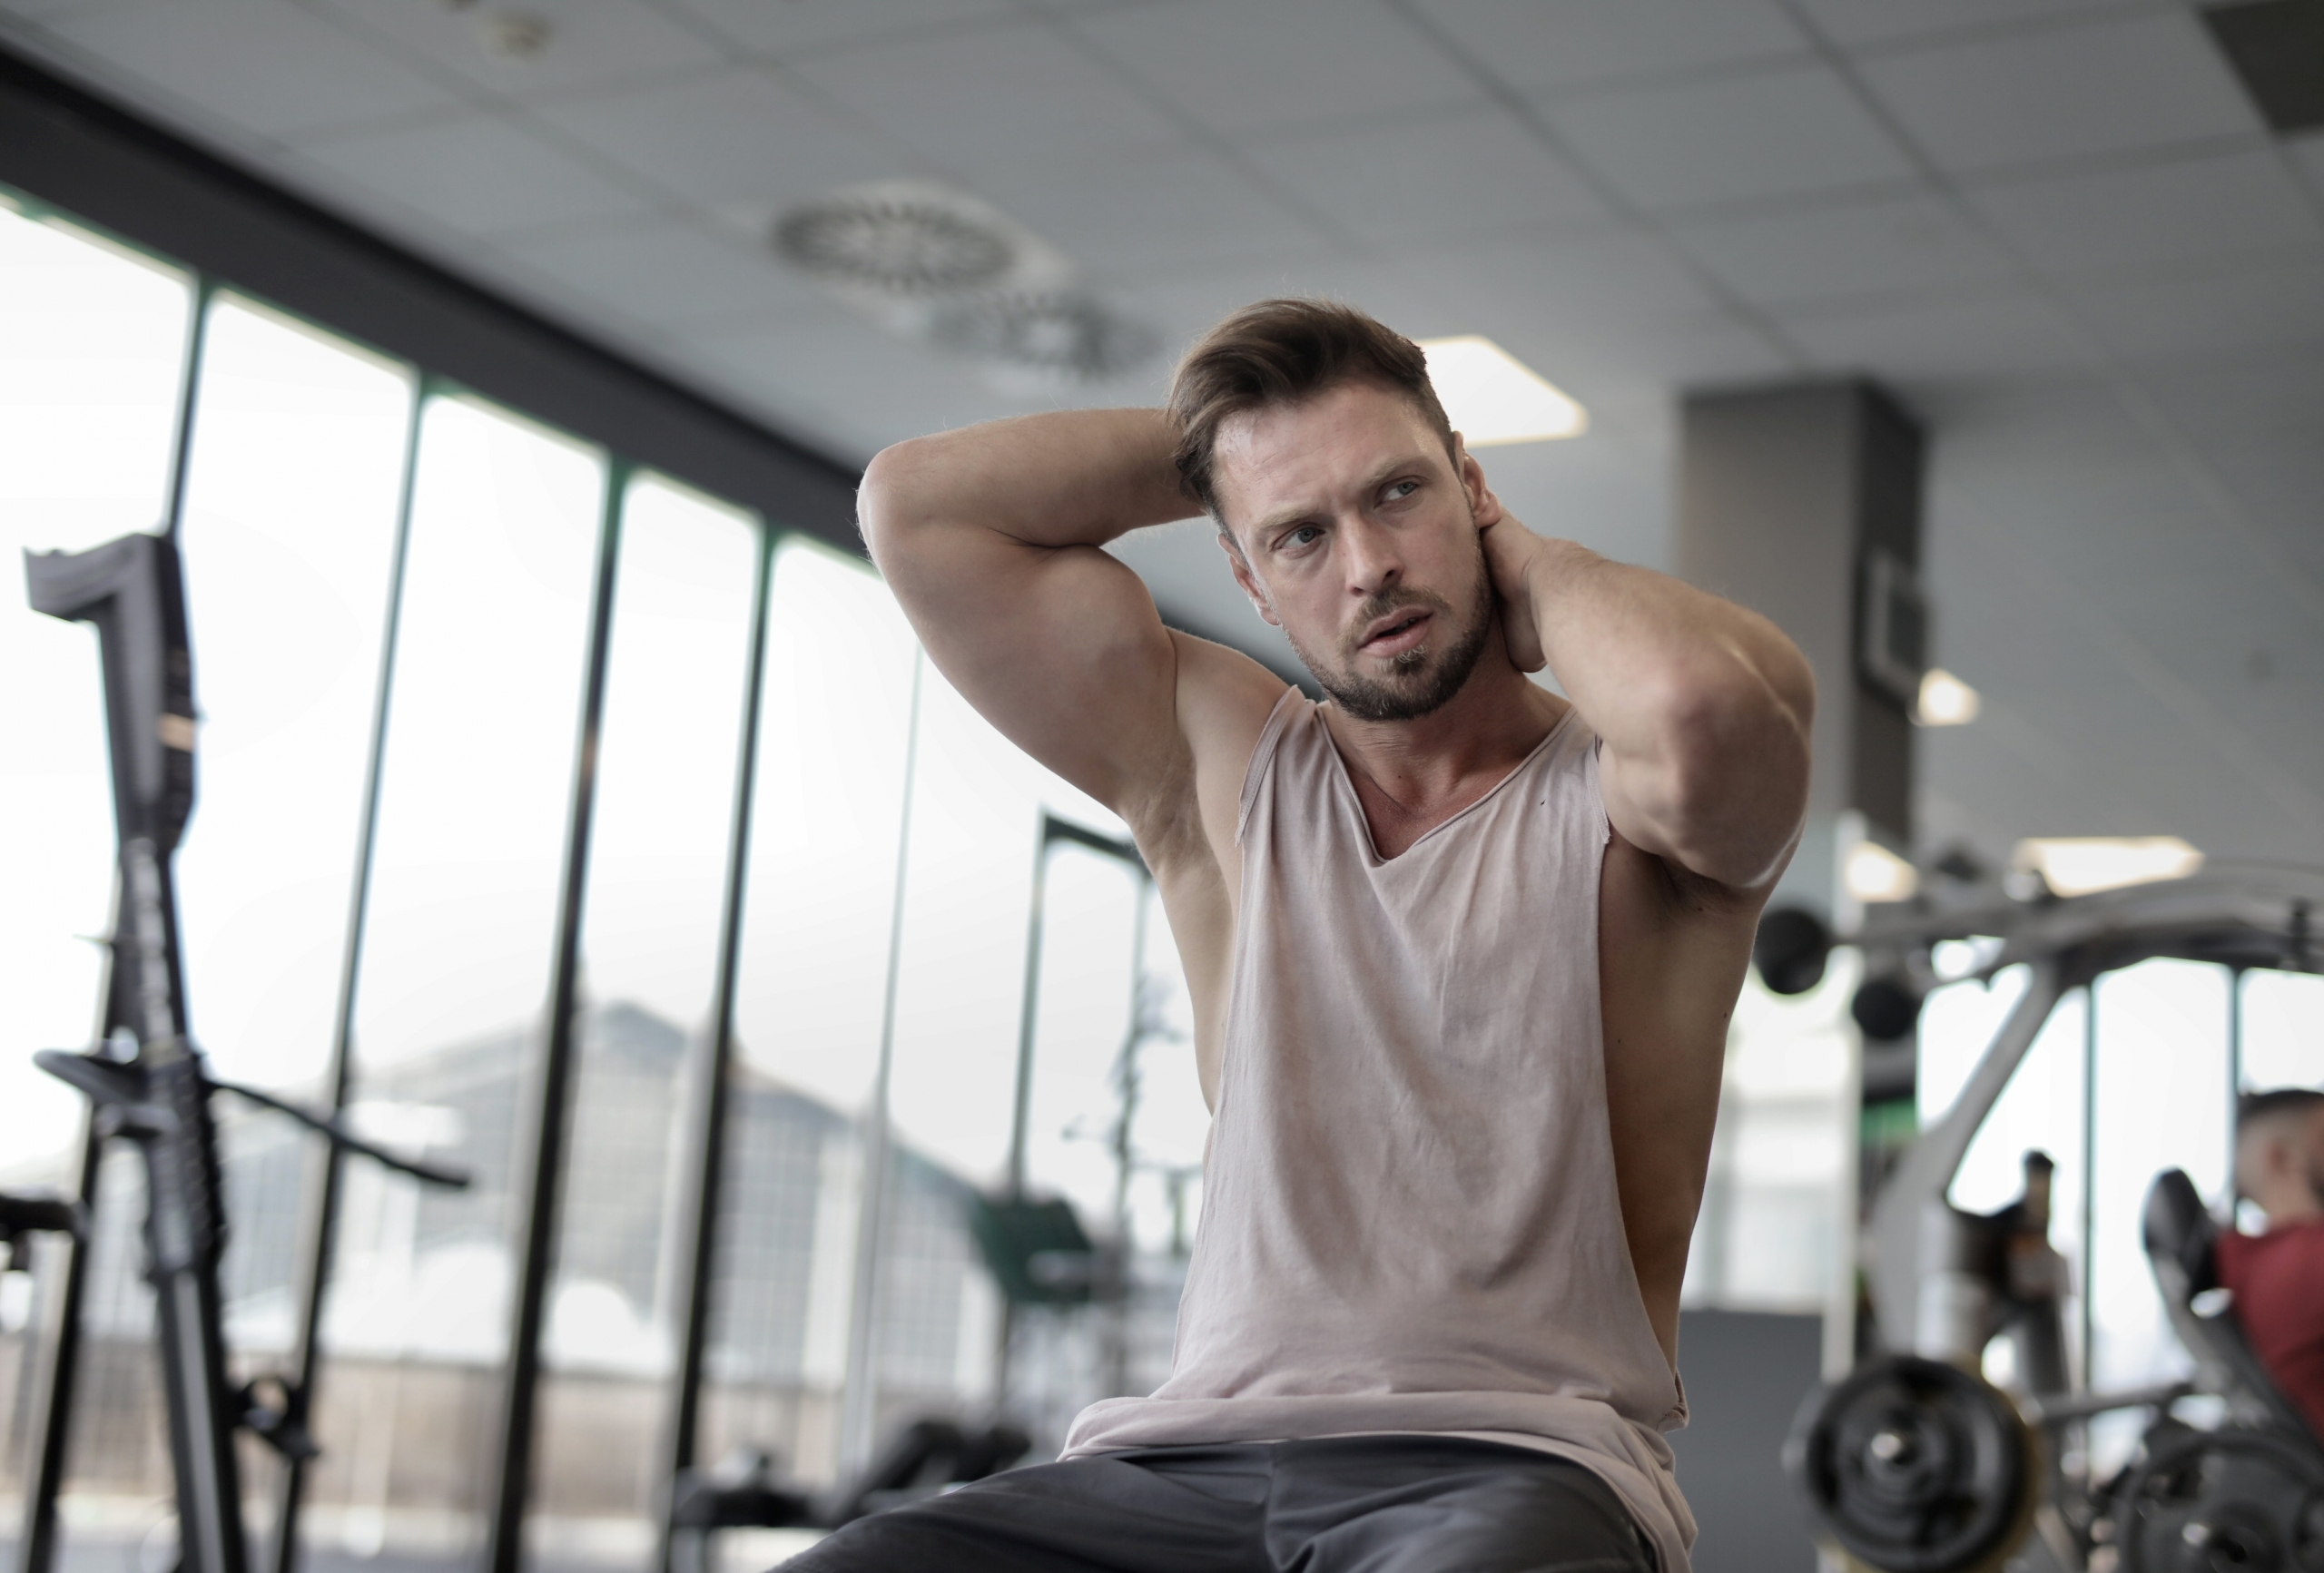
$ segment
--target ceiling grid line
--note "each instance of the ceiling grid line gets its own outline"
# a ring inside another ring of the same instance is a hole
[[[1757,333],[1778,359],[1797,371],[1812,368],[1816,362],[1772,318],[1734,292],[1656,223],[1551,126],[1530,101],[1411,0],[1382,0],[1484,89],[1485,93],[1554,156],[1566,162],[1609,211],[1643,234],[1696,285],[1738,322]]]
[[[1199,147],[1224,160],[1263,192],[1308,223],[1349,256],[1366,259],[1377,254],[1318,206],[1256,163],[1237,143],[1147,84],[1138,74],[1075,25],[1080,18],[1042,0],[1029,0],[1031,7],[1059,39],[1114,78]]]
[[[2269,575],[2313,619],[2324,626],[2324,586],[2281,547],[2269,529],[2249,517],[2231,490],[2128,375],[2121,358],[2089,329],[2069,298],[1969,201],[1950,172],[1940,166],[1863,78],[1847,53],[1837,47],[1796,0],[1775,0],[1811,40],[1828,66],[1914,162],[1919,172],[1957,218],[1975,231],[2010,262],[2019,283],[2037,296],[2061,321],[2098,380],[2206,504],[2206,509],[2250,551]]]

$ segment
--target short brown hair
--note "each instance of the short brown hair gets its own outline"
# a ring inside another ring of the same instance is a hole
[[[1272,299],[1241,309],[1213,328],[1188,351],[1175,374],[1167,410],[1179,435],[1173,457],[1186,489],[1226,528],[1216,498],[1212,467],[1218,428],[1235,415],[1275,405],[1300,402],[1344,384],[1370,381],[1412,400],[1452,454],[1452,429],[1429,379],[1424,353],[1419,346],[1360,310],[1328,300]]]

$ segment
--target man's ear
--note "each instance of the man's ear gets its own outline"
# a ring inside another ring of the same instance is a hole
[[[1476,526],[1481,529],[1500,522],[1505,512],[1497,496],[1486,483],[1481,465],[1466,449],[1464,441],[1460,433],[1454,432],[1452,454]]]
[[[1281,624],[1263,587],[1254,575],[1239,545],[1229,532],[1222,528],[1216,534],[1217,543],[1227,556],[1232,573],[1238,585],[1251,601],[1259,616],[1269,624],[1280,627]]]

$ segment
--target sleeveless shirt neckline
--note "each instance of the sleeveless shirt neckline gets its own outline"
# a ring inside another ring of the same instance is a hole
[[[1344,806],[1353,812],[1370,867],[1377,869],[1399,862],[1444,831],[1482,809],[1549,751],[1578,713],[1578,707],[1568,702],[1564,712],[1546,735],[1502,777],[1476,800],[1433,827],[1393,858],[1382,856],[1346,761],[1323,716],[1324,703],[1314,703],[1309,713],[1315,723],[1323,728],[1327,749],[1333,762],[1336,788],[1343,794]]]

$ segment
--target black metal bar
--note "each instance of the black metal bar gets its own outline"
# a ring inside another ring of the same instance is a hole
[[[197,271],[191,276],[191,300],[178,400],[173,421],[162,533],[174,542],[181,536],[183,508],[191,467],[193,432],[201,377],[203,369],[209,312],[213,294],[212,280]]]
[[[1057,841],[1066,841],[1127,863],[1142,878],[1150,878],[1142,856],[1133,841],[1104,835],[1078,823],[1044,811],[1042,819],[1042,840],[1044,849]]]
[[[58,1499],[68,1450],[72,1406],[81,1335],[81,1308],[85,1299],[93,1239],[64,1236],[54,1246],[63,1253],[64,1278],[59,1297],[55,1333],[34,1401],[32,1464],[24,1507],[17,1560],[18,1573],[51,1573],[54,1559]],[[95,1126],[95,1106],[91,1105],[84,1132],[77,1194],[87,1218],[95,1219],[103,1142]],[[109,976],[106,989],[108,1001],[114,997]]]
[[[375,856],[383,752],[388,726],[408,558],[409,536],[423,411],[429,387],[424,379],[415,379],[409,414],[364,784],[360,826],[342,954],[341,975],[325,1080],[328,1108],[335,1116],[346,1111],[352,1088],[351,1041]],[[300,1318],[295,1337],[290,1421],[304,1425],[312,1410],[320,1368],[320,1325],[342,1192],[342,1155],[336,1144],[325,1143],[312,1161],[320,1166],[302,1223],[300,1266]],[[287,1454],[280,1480],[271,1562],[272,1573],[295,1573],[307,1460]]]
[[[491,1573],[517,1573],[522,1560],[524,1519],[529,1489],[545,1309],[554,1254],[575,1058],[582,931],[621,525],[629,467],[619,460],[609,460],[602,513],[591,628],[558,909],[558,925],[544,1048],[531,1090],[529,1130],[518,1133],[525,1161],[511,1177],[519,1188],[522,1247],[507,1354],[508,1364],[484,1567]]]
[[[2082,1186],[2080,1227],[2082,1248],[2079,1320],[2081,1378],[2085,1391],[2095,1386],[2095,1322],[2096,1209],[2098,1064],[2099,1027],[2097,978],[2093,976],[2084,986],[2085,1027],[2083,1047],[2083,1099],[2082,1130]]]
[[[734,1012],[758,755],[773,563],[778,534],[762,520],[743,703],[713,1012],[688,1120],[688,1137],[695,1157],[686,1204],[680,1352],[664,1441],[665,1485],[658,1559],[661,1573],[673,1573],[675,1485],[680,1472],[694,1466],[699,1438],[700,1394],[712,1307],[720,1206],[724,1185]]]

